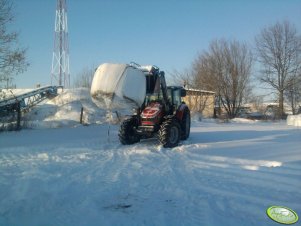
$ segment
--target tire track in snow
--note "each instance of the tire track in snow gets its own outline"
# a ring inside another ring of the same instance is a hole
[[[257,167],[255,163],[256,168],[252,168],[252,170],[245,168],[245,165],[241,165],[234,163],[227,163],[218,161],[210,160],[212,158],[202,157],[197,157],[193,156],[188,160],[186,162],[189,168],[197,170],[198,169],[201,171],[213,174],[213,175],[221,173],[229,179],[238,178],[246,183],[252,184],[257,182],[258,180],[262,180],[261,186],[264,187],[268,183],[278,183],[279,181],[283,181],[282,185],[286,187],[295,184],[299,179],[301,175],[301,171],[297,172],[295,171],[287,170],[285,166],[275,167],[267,167],[263,166]],[[246,176],[247,180],[244,180],[244,176]],[[275,174],[278,177],[274,177]]]
[[[2,191],[0,212],[5,218],[6,223],[16,219],[15,224],[20,226],[20,221],[32,226],[35,219],[37,225],[43,225],[52,222],[56,225],[92,225],[99,221],[104,225],[233,225],[255,225],[259,222],[265,224],[265,212],[267,205],[280,203],[295,208],[299,205],[300,196],[299,186],[295,186],[300,176],[300,164],[287,162],[278,167],[269,161],[245,161],[234,157],[224,158],[206,155],[208,150],[217,150],[213,143],[207,144],[201,144],[195,137],[194,144],[189,144],[190,140],[183,142],[182,146],[172,149],[164,149],[153,140],[146,141],[130,146],[122,146],[114,140],[110,143],[103,137],[98,140],[94,137],[58,144],[39,145],[28,148],[0,148],[0,155],[0,168],[0,180]],[[248,140],[242,140],[233,144],[240,147],[245,144]],[[132,205],[126,210],[119,207],[123,205]],[[38,213],[44,218],[36,219],[34,213]],[[23,221],[29,216],[33,216],[33,220]],[[284,182],[276,187],[277,181]],[[248,171],[244,166],[250,166]],[[250,215],[244,215],[248,210]],[[218,145],[228,145],[228,143]]]
[[[185,158],[186,158],[185,154],[181,153],[177,153],[169,152],[168,155],[171,160],[172,158],[172,163],[173,173],[174,177],[172,181],[174,187],[180,189],[181,189],[181,199],[183,199],[183,207],[179,209],[179,214],[183,215],[182,217],[190,218],[188,222],[186,218],[186,222],[183,224],[194,225],[210,225],[208,217],[210,216],[210,212],[209,205],[208,201],[204,195],[204,194],[200,193],[198,188],[199,186],[199,181],[195,180],[192,174],[187,171],[187,166],[185,162]],[[186,204],[188,200],[188,205]]]
[[[186,163],[185,167],[181,167],[181,169],[186,169],[185,175],[189,178],[191,186],[199,189],[199,193],[211,196],[214,201],[210,201],[211,198],[207,199],[209,207],[211,210],[220,208],[220,214],[225,213],[224,209],[228,209],[227,214],[231,214],[231,208],[234,216],[235,211],[241,212],[243,208],[239,209],[237,206],[243,207],[246,202],[255,207],[254,209],[263,208],[263,212],[266,205],[277,202],[284,203],[290,205],[297,205],[297,200],[301,200],[301,195],[299,190],[296,186],[299,182],[300,170],[298,174],[293,170],[288,170],[286,166],[280,165],[276,167],[267,168],[274,165],[272,164],[265,164],[266,162],[259,162],[260,167],[256,168],[257,170],[253,171],[242,169],[245,162],[242,161],[239,165],[237,161],[227,162],[220,161],[221,159],[204,156],[201,152],[197,154],[194,152],[181,153],[183,158],[181,161]],[[226,201],[219,202],[220,199],[230,200],[234,201],[233,206],[225,206]],[[289,179],[284,176],[289,171],[291,174]],[[258,215],[254,214],[254,219],[262,214],[257,212]],[[282,173],[279,178],[279,172],[283,172]],[[293,196],[295,200],[291,202]],[[256,163],[256,160],[250,162]]]

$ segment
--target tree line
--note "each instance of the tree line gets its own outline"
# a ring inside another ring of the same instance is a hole
[[[256,61],[260,68],[259,73],[258,80],[276,93],[279,107],[276,113],[279,118],[285,118],[284,104],[285,99],[289,102],[292,109],[293,114],[297,113],[299,105],[301,101],[301,36],[298,34],[295,26],[287,21],[282,21],[262,29],[260,33],[255,38],[255,50],[252,51],[251,47],[244,43],[236,40],[230,40],[220,39],[212,41],[207,50],[203,51],[195,58],[189,71],[185,73],[175,73],[178,78],[189,87],[197,89],[214,91],[216,94],[216,105],[225,109],[228,117],[233,118],[237,116],[241,107],[250,97],[252,90],[251,84],[253,76],[254,65]]]

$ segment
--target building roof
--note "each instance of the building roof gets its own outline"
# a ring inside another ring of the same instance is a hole
[[[209,94],[214,95],[215,93],[216,92],[203,90],[198,89],[186,88],[185,86],[185,90],[189,92],[189,91],[192,92],[201,93],[205,94]]]

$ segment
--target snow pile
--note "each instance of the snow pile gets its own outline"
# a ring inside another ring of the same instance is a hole
[[[195,122],[199,121],[202,121],[203,117],[201,113],[197,112],[190,111],[192,112],[190,112],[191,114],[191,121],[197,121]]]
[[[128,101],[134,103],[140,107],[144,101],[146,92],[146,79],[144,73],[140,70],[126,64],[112,64],[106,63],[99,66],[94,75],[91,88],[91,95],[98,106],[105,102],[107,108],[111,108],[111,105],[115,103],[115,99],[117,99],[117,106],[120,106],[120,102]]]
[[[287,120],[287,125],[297,126],[301,127],[301,114],[297,115],[288,115]]]
[[[18,95],[24,94],[28,92],[35,90],[33,89],[0,89],[0,93],[1,91],[4,96],[4,98],[9,98],[14,97]]]
[[[40,103],[36,106],[28,113],[24,115],[24,119],[25,127],[30,128],[47,128],[70,127],[74,126],[79,125],[80,120],[81,110],[83,107],[83,123],[86,124],[102,123],[102,122],[106,121],[106,113],[104,109],[101,109],[96,106],[91,99],[89,90],[84,88],[79,88],[77,89],[67,89],[57,96],[52,99],[47,99]]]
[[[253,120],[244,118],[235,118],[230,120],[232,121],[230,122],[237,123],[243,123],[252,124],[256,122],[257,122],[257,120]]]

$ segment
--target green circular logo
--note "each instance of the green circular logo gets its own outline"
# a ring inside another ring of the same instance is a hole
[[[279,223],[283,224],[287,224],[287,225],[296,223],[298,220],[298,216],[296,213],[296,212],[289,208],[281,206],[272,206],[267,209],[267,215],[273,220]]]

